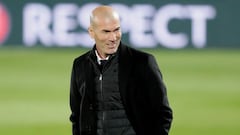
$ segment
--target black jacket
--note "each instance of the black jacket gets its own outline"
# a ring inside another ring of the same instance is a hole
[[[172,120],[172,111],[169,105],[167,95],[166,88],[163,82],[161,73],[159,69],[155,59],[152,55],[133,49],[122,44],[121,43],[118,50],[119,66],[119,86],[120,92],[126,112],[127,116],[133,127],[137,135],[168,135]],[[94,85],[93,87],[94,79],[93,81],[94,76],[93,72],[94,66],[91,56],[94,51],[90,51],[79,57],[74,60],[71,79],[70,96],[70,105],[72,113],[71,114],[70,119],[72,123],[72,129],[73,135],[94,135],[96,128],[96,119],[94,109]]]

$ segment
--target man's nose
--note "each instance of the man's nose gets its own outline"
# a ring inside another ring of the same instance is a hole
[[[117,36],[115,32],[112,32],[110,35],[110,39],[111,41],[115,41],[117,38]]]

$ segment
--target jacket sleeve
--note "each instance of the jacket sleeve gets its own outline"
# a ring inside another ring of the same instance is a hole
[[[81,97],[79,92],[78,91],[77,77],[76,72],[76,62],[74,61],[72,69],[70,85],[70,105],[71,111],[70,120],[72,123],[72,135],[80,135],[79,123],[80,113],[80,105]]]
[[[152,135],[168,135],[169,129],[170,131],[171,124],[173,117],[172,110],[169,105],[167,94],[167,91],[162,79],[162,75],[159,68],[154,56],[150,55],[148,58],[148,63],[147,61],[145,73],[146,79],[148,86],[148,95],[147,93],[151,115],[150,118],[153,124],[152,125],[152,131],[151,129]]]

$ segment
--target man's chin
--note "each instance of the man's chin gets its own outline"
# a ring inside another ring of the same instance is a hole
[[[111,55],[117,52],[117,49],[112,49],[108,51],[108,54]]]

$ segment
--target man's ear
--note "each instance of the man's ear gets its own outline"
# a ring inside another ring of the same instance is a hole
[[[88,29],[88,34],[89,32],[90,37],[94,39],[94,32],[92,27],[91,25]]]

